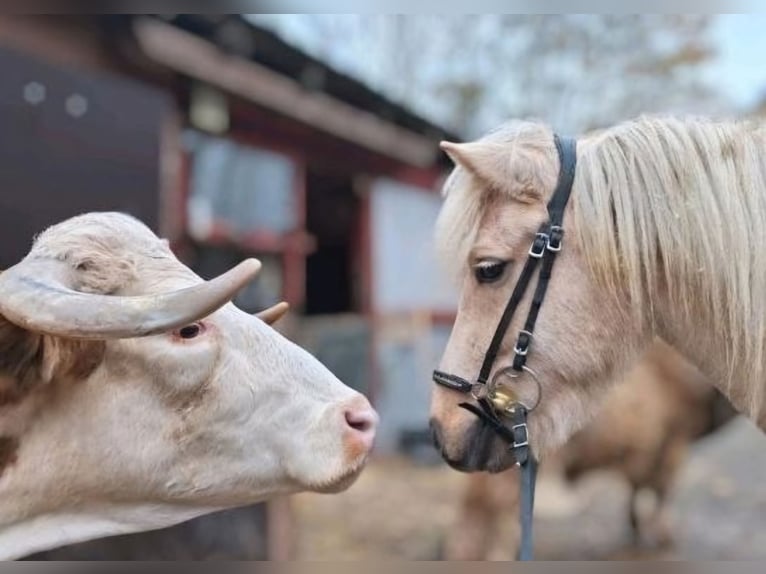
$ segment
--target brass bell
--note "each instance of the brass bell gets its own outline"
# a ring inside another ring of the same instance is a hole
[[[508,387],[498,386],[492,391],[488,397],[496,411],[501,412],[505,412],[514,404],[519,402],[517,395],[510,389]]]

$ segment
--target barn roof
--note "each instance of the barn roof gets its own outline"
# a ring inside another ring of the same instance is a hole
[[[309,89],[320,91],[360,109],[371,112],[384,119],[412,131],[430,138],[458,140],[458,136],[449,130],[418,115],[409,109],[374,90],[358,79],[339,71],[326,62],[314,57],[283,40],[279,35],[246,19],[241,15],[216,15],[195,14],[174,16],[170,22],[176,26],[205,38],[224,49],[246,57],[288,77],[298,79]]]

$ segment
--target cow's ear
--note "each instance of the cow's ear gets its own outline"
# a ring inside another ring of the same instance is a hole
[[[39,361],[41,338],[13,324],[0,315],[0,405],[14,402],[30,388],[38,378],[36,365]]]
[[[102,362],[104,351],[104,342],[77,340],[38,334],[21,328],[0,315],[0,404],[15,400],[38,384],[44,384],[59,379],[86,378]]]
[[[281,319],[288,311],[290,307],[288,303],[284,301],[282,301],[267,309],[256,314],[257,317],[265,322],[269,325],[272,325]]]
[[[103,360],[105,345],[104,341],[98,341],[71,339],[55,336],[43,335],[41,344],[42,352],[39,363],[39,372],[42,382],[49,382],[55,380],[78,380],[86,378],[94,371]]]

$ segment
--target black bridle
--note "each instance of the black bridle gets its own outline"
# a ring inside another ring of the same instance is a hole
[[[433,374],[434,382],[450,389],[470,395],[476,399],[478,406],[465,402],[458,405],[477,416],[507,442],[521,471],[520,494],[520,520],[522,532],[519,553],[519,560],[531,560],[533,553],[532,518],[537,464],[529,445],[527,414],[536,407],[540,399],[540,385],[534,372],[526,364],[539,311],[547,290],[556,256],[562,247],[564,212],[571,193],[576,168],[576,140],[553,135],[560,164],[557,186],[547,206],[549,219],[540,227],[530,248],[526,262],[500,319],[486,353],[475,384],[456,375],[436,370]],[[498,353],[515,312],[530,283],[538,264],[541,264],[538,280],[524,327],[517,336],[512,365],[499,370],[490,382],[490,375]],[[532,378],[537,386],[538,395],[533,405],[526,405],[517,398],[513,390],[501,387],[498,383],[499,376],[508,375],[513,379],[525,374]]]

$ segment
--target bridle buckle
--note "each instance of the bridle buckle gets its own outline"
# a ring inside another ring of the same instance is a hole
[[[546,247],[548,251],[555,252],[561,251],[563,236],[564,231],[562,226],[558,225],[552,225],[550,229],[550,234],[548,238],[547,245]]]
[[[526,422],[514,425],[511,427],[514,437],[514,441],[512,445],[513,449],[524,447],[529,445],[529,436],[528,427]],[[523,429],[523,436],[519,439],[516,438],[517,433],[517,429]]]
[[[529,350],[529,346],[533,335],[530,331],[526,330],[520,330],[514,350],[515,354],[519,356],[526,356]]]
[[[531,258],[539,259],[543,257],[545,250],[549,243],[549,238],[548,234],[541,232],[537,232],[534,240],[530,248],[528,254]]]

